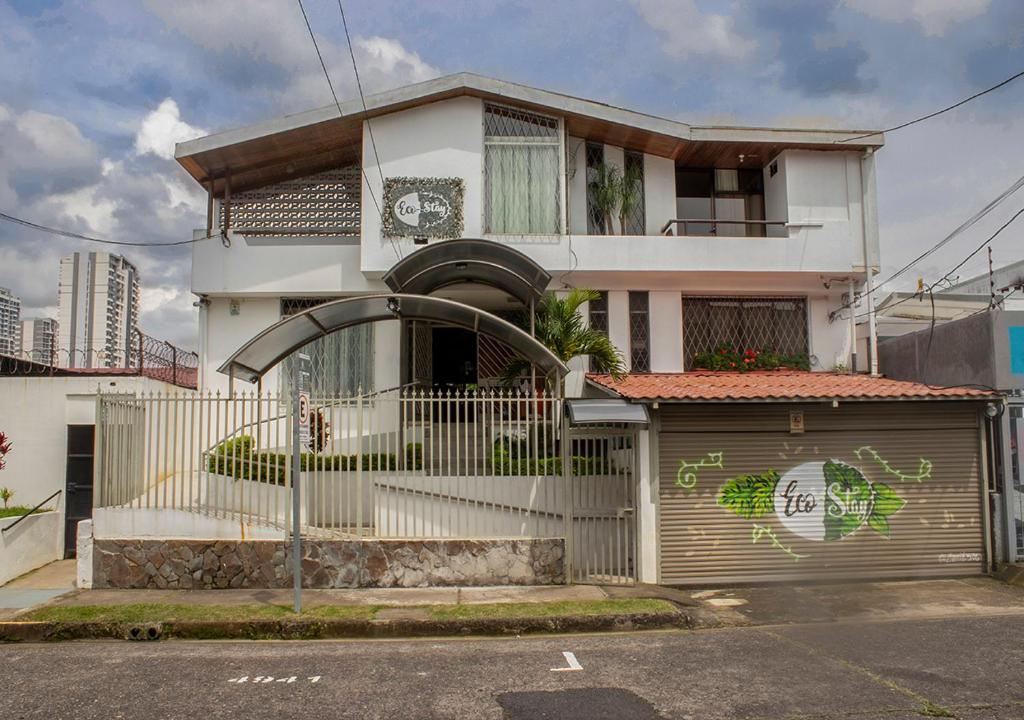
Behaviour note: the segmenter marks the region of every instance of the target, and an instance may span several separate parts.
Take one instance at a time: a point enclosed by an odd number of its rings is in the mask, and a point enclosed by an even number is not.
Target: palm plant
[[[552,292],[547,293],[536,308],[535,337],[565,363],[577,357],[586,356],[590,358],[592,371],[612,374],[616,379],[624,374],[625,367],[622,355],[604,334],[587,326],[580,309],[583,304],[600,298],[600,292],[584,288],[574,288],[565,296],[559,296]],[[510,384],[528,373],[531,367],[530,363],[522,358],[516,358],[509,363],[505,371],[505,381]],[[529,315],[525,312],[517,321],[525,329],[529,329]]]
[[[641,204],[643,200],[643,174],[642,167],[634,166],[629,167],[623,174],[619,186],[619,216],[621,235],[627,235],[626,223],[629,218]]]
[[[604,220],[605,233],[610,235],[614,233],[612,219],[617,213],[621,203],[622,195],[623,175],[618,166],[601,162],[594,167],[591,180],[591,188],[593,203],[596,210],[600,212]]]

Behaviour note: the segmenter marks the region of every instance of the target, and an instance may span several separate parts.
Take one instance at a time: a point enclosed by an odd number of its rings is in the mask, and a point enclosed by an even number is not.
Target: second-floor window
[[[623,167],[614,166],[619,180],[622,184],[618,192],[619,197],[616,209],[612,212],[611,227],[609,227],[606,212],[598,203],[601,166],[605,164],[605,149],[603,143],[587,141],[585,148],[586,169],[587,231],[589,235],[607,234],[644,235],[646,231],[644,188],[644,153],[626,150],[623,155]],[[627,204],[624,213],[622,205],[624,200]]]
[[[762,171],[758,169],[710,169],[676,168],[677,219],[715,221],[711,222],[695,222],[677,225],[675,232],[680,235],[714,235],[734,237],[753,236],[765,236],[764,226],[756,223],[734,222],[728,221],[761,221],[765,219],[763,181]]]
[[[624,155],[624,180],[633,183],[631,205],[625,214],[624,220],[625,224],[624,235],[644,235],[646,231],[645,202],[644,191],[644,156],[642,152],[626,151]]]
[[[493,234],[559,234],[561,217],[559,160],[560,156],[559,123],[557,119],[503,106],[486,105],[484,114],[485,138],[485,232]]]

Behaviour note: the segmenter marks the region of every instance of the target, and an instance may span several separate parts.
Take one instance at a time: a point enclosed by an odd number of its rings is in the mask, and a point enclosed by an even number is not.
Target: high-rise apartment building
[[[137,269],[124,257],[104,252],[77,252],[61,259],[59,280],[58,321],[59,330],[58,361],[62,367],[122,367],[132,364],[136,345],[135,341],[139,308],[139,281]]]
[[[20,357],[46,365],[57,365],[58,324],[56,319],[50,318],[27,318],[21,321],[21,334]]]
[[[20,344],[20,318],[21,300],[17,297],[7,288],[0,288],[0,355],[16,355]]]

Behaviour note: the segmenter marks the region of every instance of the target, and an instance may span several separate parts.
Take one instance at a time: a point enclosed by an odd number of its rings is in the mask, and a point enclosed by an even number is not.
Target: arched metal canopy
[[[219,368],[219,372],[250,382],[255,382],[286,357],[311,341],[335,331],[364,323],[401,318],[437,322],[464,327],[492,337],[508,345],[540,369],[544,375],[555,373],[563,377],[569,369],[545,346],[518,327],[487,312],[459,302],[420,295],[392,294],[353,297],[319,305],[284,319],[256,335],[238,350]]]
[[[463,238],[431,244],[415,252],[396,263],[383,278],[388,287],[397,292],[427,295],[437,290],[454,284],[467,282],[478,283],[502,290],[527,305],[540,299],[551,280],[551,275],[526,255],[502,243],[480,239]]]

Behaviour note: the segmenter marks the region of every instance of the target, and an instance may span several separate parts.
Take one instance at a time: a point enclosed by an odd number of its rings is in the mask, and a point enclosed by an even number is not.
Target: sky
[[[560,0],[469,1],[344,0],[364,90],[374,92],[459,71],[474,72],[691,123],[878,129],[895,125],[948,105],[1024,69],[1024,3],[1020,0]],[[184,240],[205,223],[205,196],[173,159],[174,142],[333,103],[297,3],[289,0],[0,0],[0,211],[43,224],[103,238],[159,243]],[[1024,78],[955,111],[889,135],[876,163],[883,278],[932,245],[1024,174]],[[189,288],[190,250],[179,248],[124,248],[142,276],[141,327],[150,334],[192,349],[196,344],[196,312]],[[109,249],[0,222],[0,283],[23,298],[23,316],[56,316],[58,258],[73,251]],[[340,99],[357,96],[336,0],[303,0]],[[901,279],[903,283],[937,280],[1024,205],[1024,190]],[[997,267],[1024,257],[1023,219],[991,244]],[[963,279],[986,269],[984,252],[958,272]]]

